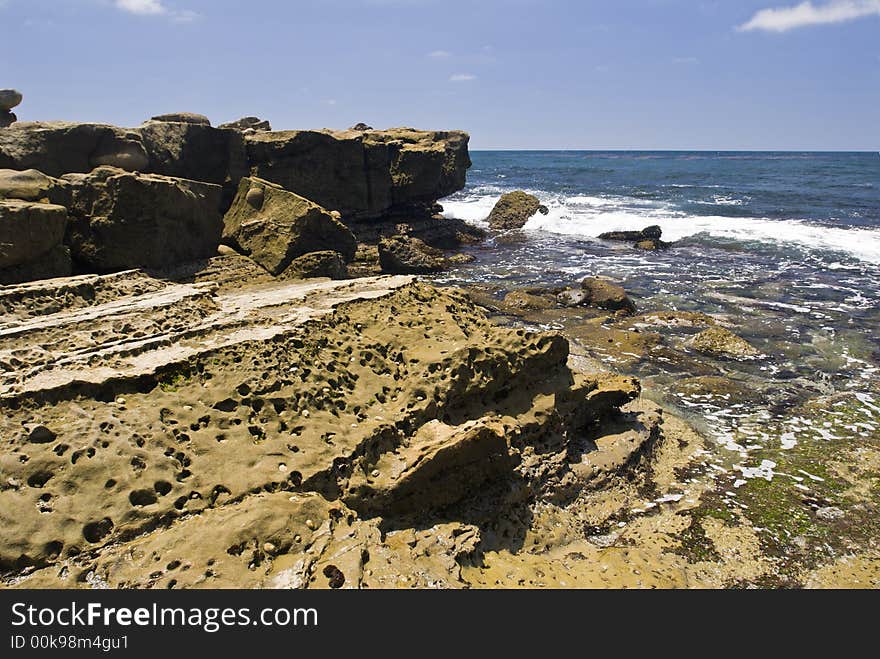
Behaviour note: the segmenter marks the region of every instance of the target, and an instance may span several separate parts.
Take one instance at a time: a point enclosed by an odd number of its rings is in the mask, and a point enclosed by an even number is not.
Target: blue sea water
[[[551,212],[533,217],[521,232],[493,237],[471,251],[476,261],[439,276],[439,283],[488,286],[499,296],[518,286],[575,284],[585,276],[601,275],[617,280],[628,290],[641,310],[667,309],[701,311],[713,315],[761,350],[763,358],[747,363],[716,363],[715,373],[753,384],[779,398],[748,408],[727,409],[717,401],[698,411],[716,421],[713,434],[730,437],[740,434],[746,415],[763,428],[781,409],[813,396],[850,392],[864,398],[866,416],[880,415],[880,161],[879,153],[620,152],[547,151],[485,152],[473,152],[466,189],[442,201],[445,215],[486,227],[485,219],[502,193],[520,188],[538,196]],[[596,237],[605,231],[641,229],[650,225],[661,225],[664,240],[675,243],[668,251],[643,252],[628,244],[602,241]],[[647,357],[630,371],[663,389],[675,380],[713,371],[683,373]],[[690,408],[700,401],[678,401]]]

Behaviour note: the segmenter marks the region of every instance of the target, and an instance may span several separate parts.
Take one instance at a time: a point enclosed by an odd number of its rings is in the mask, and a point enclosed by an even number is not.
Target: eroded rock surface
[[[461,566],[479,550],[484,532],[496,544],[515,509],[545,497],[559,497],[597,482],[656,440],[656,420],[640,419],[630,439],[606,440],[615,450],[602,460],[602,425],[640,392],[635,380],[604,374],[582,375],[569,369],[566,339],[494,326],[462,293],[438,290],[402,276],[349,281],[281,282],[219,287],[198,274],[212,267],[207,263],[181,275],[184,284],[135,272],[54,280],[5,289],[0,297],[6,320],[0,327],[0,392],[3,481],[0,485],[0,561],[10,586],[251,587],[465,586]],[[238,256],[212,258],[230,266]]]
[[[546,216],[549,211],[547,207],[541,204],[539,199],[533,195],[520,191],[514,191],[503,195],[495,205],[487,220],[491,228],[497,230],[510,230],[522,228],[530,218],[539,212]]]
[[[241,180],[236,198],[224,219],[223,238],[276,276],[287,268],[293,260],[311,252],[331,250],[340,254],[349,261],[354,258],[357,242],[352,232],[327,210],[310,200],[288,191],[279,186],[255,177],[247,177]]]

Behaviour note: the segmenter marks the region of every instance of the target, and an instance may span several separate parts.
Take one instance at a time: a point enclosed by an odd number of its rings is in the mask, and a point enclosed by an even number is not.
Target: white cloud
[[[452,82],[464,82],[476,80],[477,76],[472,74],[464,73],[460,73],[451,75],[449,79]]]
[[[760,30],[774,32],[784,32],[794,29],[809,26],[841,23],[871,16],[880,16],[880,0],[831,0],[816,6],[811,0],[807,0],[796,6],[769,8],[758,11],[749,21],[737,28],[741,31]]]
[[[164,4],[163,0],[113,0],[114,6],[118,9],[132,14],[144,16],[164,16],[177,23],[187,23],[195,20],[201,16],[193,11],[172,9]]]
[[[429,57],[438,59],[447,58],[451,56],[450,52],[443,50],[435,50],[428,54]]]
[[[156,15],[168,13],[168,9],[162,4],[161,0],[115,0],[116,7],[120,9],[134,14],[145,15]]]

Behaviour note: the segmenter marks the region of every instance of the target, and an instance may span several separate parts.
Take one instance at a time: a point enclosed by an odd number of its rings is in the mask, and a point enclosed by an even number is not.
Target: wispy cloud
[[[472,74],[466,73],[458,73],[450,76],[450,82],[464,82],[476,80],[477,76]]]
[[[759,11],[746,23],[737,28],[741,31],[750,31],[759,30],[780,33],[803,27],[841,23],[871,16],[880,16],[880,0],[831,0],[817,6],[808,0],[798,5],[785,7],[768,8]]]
[[[161,0],[114,0],[113,4],[118,9],[132,14],[144,16],[164,16],[175,22],[190,22],[200,17],[196,12],[188,10],[180,10],[169,7]]]
[[[436,50],[429,53],[427,57],[438,59],[450,58],[451,54],[450,52],[443,50]]]

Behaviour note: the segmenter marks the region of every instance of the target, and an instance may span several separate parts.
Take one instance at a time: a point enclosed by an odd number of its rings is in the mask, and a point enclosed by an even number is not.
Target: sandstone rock
[[[0,128],[5,128],[10,126],[17,121],[17,117],[14,113],[7,111],[0,110]]]
[[[442,271],[446,266],[446,259],[440,250],[430,247],[419,239],[408,236],[399,235],[389,238],[384,238],[379,241],[378,248],[379,261],[383,272],[395,274],[425,274]]]
[[[345,279],[349,277],[348,267],[344,258],[339,252],[326,250],[305,254],[292,260],[290,264],[279,276],[283,279],[302,279],[324,277],[336,280]]]
[[[223,238],[276,276],[285,270],[295,258],[311,252],[330,250],[338,252],[347,260],[354,259],[357,243],[351,231],[322,207],[281,187],[255,177],[245,177],[240,182],[237,196],[224,219]]]
[[[172,113],[164,114],[152,117],[151,121],[178,123],[183,123],[208,126],[211,125],[209,118],[200,114],[185,112],[178,113]]]
[[[58,185],[57,181],[36,170],[32,169],[22,171],[7,169],[0,169],[0,199],[16,199],[28,201],[37,201],[59,196],[53,193]],[[60,203],[53,199],[53,203]]]
[[[437,508],[460,500],[478,488],[486,481],[510,472],[512,467],[502,424],[489,422],[481,419],[454,428],[434,419],[422,426],[408,445],[398,452],[384,455],[374,466],[376,470],[370,474],[356,474],[349,480],[349,492],[345,498],[347,504],[363,514],[403,514]]]
[[[758,356],[760,352],[743,339],[726,329],[719,327],[711,327],[690,338],[687,345],[695,350],[718,357],[737,359],[746,359]]]
[[[67,211],[63,206],[14,200],[0,201],[0,270],[32,262],[39,259],[62,242],[67,222]]]
[[[623,288],[605,279],[590,277],[583,280],[581,287],[588,296],[590,305],[613,311],[620,311],[630,314],[635,313],[636,307]]]
[[[542,205],[537,197],[521,191],[515,191],[503,195],[496,204],[488,217],[488,221],[491,228],[497,230],[509,230],[522,228],[532,216],[539,212],[545,215],[550,211]]]
[[[70,220],[68,240],[74,259],[87,267],[100,271],[109,271],[134,268],[159,268],[215,255],[223,227],[220,209],[222,189],[217,185],[159,175],[128,173],[116,168],[101,167],[87,175],[75,174],[63,176],[71,191]]]
[[[525,290],[520,289],[509,292],[504,299],[504,304],[509,307],[516,309],[527,310],[540,310],[553,308],[555,304],[554,300],[550,297],[546,295],[541,295]]]
[[[9,111],[11,110],[20,104],[23,98],[22,94],[16,90],[12,89],[0,89],[0,111]]]
[[[100,124],[55,122],[18,122],[0,133],[0,167],[19,170],[36,169],[49,176],[58,177],[66,173],[87,172],[100,165],[118,166],[129,171],[141,171],[147,168],[148,160],[141,137],[137,132]]]
[[[149,158],[149,172],[157,174],[200,181],[224,186],[224,209],[228,208],[241,178],[248,173],[242,134],[236,130],[215,128],[203,123],[149,121],[142,125],[138,130]]]
[[[246,131],[249,130],[259,132],[267,132],[272,130],[271,126],[269,121],[263,120],[257,117],[250,116],[248,117],[244,117],[235,121],[222,124],[219,125],[219,128],[234,129],[242,131]]]
[[[66,277],[72,275],[72,262],[69,248],[63,245],[58,244],[42,255],[38,256],[35,260],[6,268],[0,268],[0,285],[9,285],[38,280]]]
[[[278,184],[325,207],[339,210],[345,218],[376,219],[394,210],[429,204],[464,187],[466,170],[471,165],[467,150],[468,134],[455,131],[439,132],[394,129],[386,131],[283,131],[246,135],[248,161],[253,175]]]
[[[373,127],[366,124],[362,122],[360,122],[353,126],[352,126],[350,130],[357,131],[364,131],[373,130]]]

